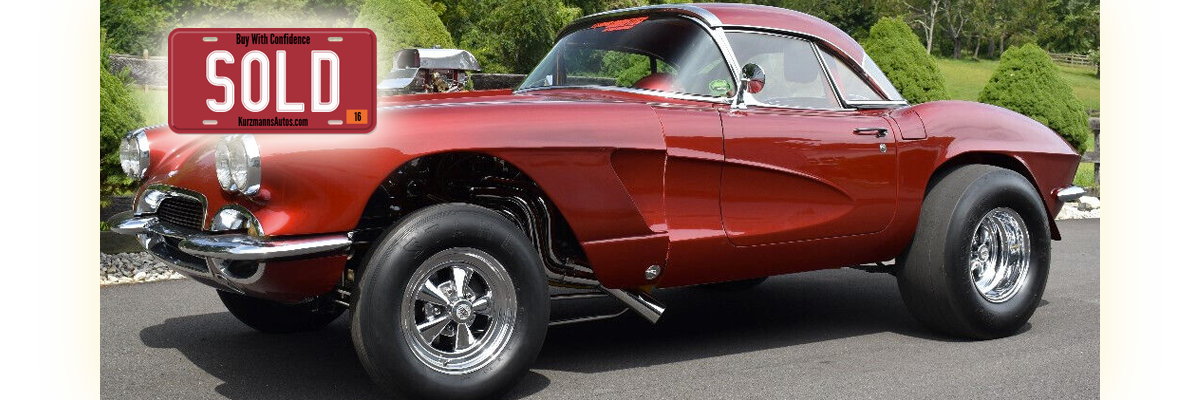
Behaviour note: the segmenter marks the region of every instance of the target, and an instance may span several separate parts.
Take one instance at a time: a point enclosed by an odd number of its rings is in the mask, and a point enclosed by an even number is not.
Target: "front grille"
[[[160,204],[156,213],[160,222],[176,226],[177,227],[198,230],[202,228],[205,211],[204,205],[200,201],[186,197],[175,196],[164,199]]]

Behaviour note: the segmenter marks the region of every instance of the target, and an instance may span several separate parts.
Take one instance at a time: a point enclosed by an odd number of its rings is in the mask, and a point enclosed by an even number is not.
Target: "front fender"
[[[261,134],[255,136],[261,150],[262,172],[262,194],[252,199],[223,192],[215,179],[213,136],[176,134],[164,126],[146,131],[151,143],[151,166],[144,185],[163,184],[185,188],[205,195],[210,217],[226,204],[239,204],[254,213],[267,236],[297,235],[348,231],[355,227],[371,194],[396,168],[417,157],[443,152],[466,151],[490,154],[510,162],[534,179],[557,205],[580,241],[606,240],[652,234],[649,219],[640,213],[622,180],[612,166],[612,153],[623,148],[665,154],[665,145],[657,118],[648,105],[626,102],[550,100],[530,95],[501,95],[443,103],[418,103],[380,108],[376,130],[370,134]]]

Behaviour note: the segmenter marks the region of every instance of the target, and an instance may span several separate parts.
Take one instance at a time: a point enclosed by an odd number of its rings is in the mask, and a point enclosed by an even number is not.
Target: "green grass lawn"
[[[1093,163],[1080,163],[1074,179],[1074,185],[1082,187],[1095,187],[1095,172]]]
[[[952,99],[962,100],[977,101],[980,93],[989,80],[999,61],[988,60],[972,61],[968,60],[940,59],[936,60],[947,82],[947,91]],[[1089,68],[1059,66],[1064,78],[1072,87],[1075,94],[1083,103],[1086,109],[1093,110],[1100,110],[1100,80],[1094,75],[1094,71]]]
[[[163,124],[167,123],[167,90],[152,90],[145,91],[139,86],[135,85],[131,85],[130,90],[134,98],[138,103],[146,126]]]

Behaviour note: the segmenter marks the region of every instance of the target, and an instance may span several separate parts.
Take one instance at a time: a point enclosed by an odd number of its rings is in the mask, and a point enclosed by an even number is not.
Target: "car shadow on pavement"
[[[929,340],[955,342],[961,340],[929,331],[910,316],[901,299],[893,277],[886,274],[871,274],[857,270],[843,269],[773,277],[755,288],[738,292],[719,291],[698,287],[672,289],[654,292],[668,310],[656,325],[651,325],[630,312],[615,320],[551,328],[535,368],[583,373],[593,373],[773,349],[885,332]]]
[[[616,319],[550,328],[543,349],[533,368],[508,396],[521,399],[547,388],[551,381],[537,370],[595,373],[766,350],[886,332],[935,341],[958,341],[926,330],[906,312],[892,276],[852,270],[833,270],[774,277],[758,287],[739,292],[725,292],[699,288],[680,288],[654,292],[669,309],[656,326],[628,313]],[[328,398],[379,399],[387,396],[373,384],[360,365],[350,339],[348,318],[344,316],[322,331],[284,335],[263,334],[250,330],[226,312],[167,319],[162,324],[142,329],[141,340],[150,347],[178,349],[190,362],[223,382],[214,389],[219,394],[232,399],[267,399]]]

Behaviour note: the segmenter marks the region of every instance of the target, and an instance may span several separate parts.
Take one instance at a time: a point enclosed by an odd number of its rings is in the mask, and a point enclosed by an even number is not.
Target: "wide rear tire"
[[[986,165],[966,165],[947,172],[934,181],[923,203],[916,234],[910,248],[898,259],[900,266],[897,277],[902,298],[914,317],[934,330],[951,335],[977,339],[991,339],[1014,334],[1024,327],[1038,306],[1047,281],[1050,262],[1049,221],[1038,192],[1026,178],[1012,170]]]

